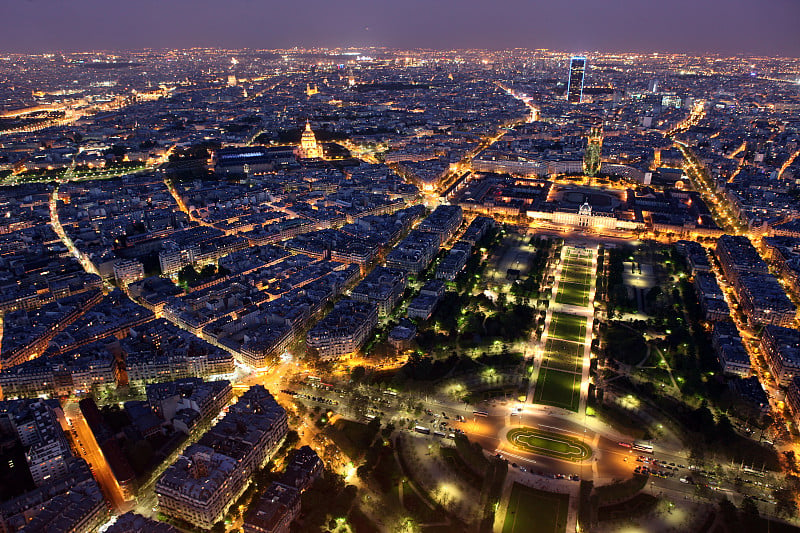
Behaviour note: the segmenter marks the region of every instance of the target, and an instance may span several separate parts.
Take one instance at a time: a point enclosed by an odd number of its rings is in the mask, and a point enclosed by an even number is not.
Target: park
[[[508,433],[506,438],[513,446],[520,450],[531,453],[543,455],[567,461],[578,462],[583,461],[591,457],[592,451],[590,447],[576,437],[559,433],[528,427],[512,428]]]

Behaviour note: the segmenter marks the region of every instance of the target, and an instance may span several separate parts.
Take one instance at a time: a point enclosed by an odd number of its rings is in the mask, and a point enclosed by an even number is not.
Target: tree
[[[366,369],[362,366],[356,366],[351,373],[351,379],[357,383],[362,381],[366,374]]]
[[[700,407],[690,413],[686,421],[686,425],[692,430],[699,433],[706,434],[713,431],[715,427],[714,419],[713,415],[709,409],[705,400],[700,405]]]
[[[370,466],[366,464],[362,464],[357,468],[356,472],[358,477],[363,480],[366,481],[369,477],[370,471],[371,473],[371,468]]]
[[[126,147],[119,145],[115,144],[110,148],[105,151],[105,155],[110,155],[115,158],[119,159],[123,157],[127,151]]]
[[[794,450],[791,450],[783,452],[788,468],[793,471],[797,471],[796,455]]]
[[[719,507],[720,513],[723,523],[731,527],[733,527],[739,523],[738,510],[732,502],[725,497],[723,497],[719,502]]]
[[[217,272],[216,265],[212,264],[206,264],[202,269],[199,274],[201,278],[208,278],[214,276]]]
[[[789,518],[793,518],[797,513],[797,506],[794,492],[789,489],[777,489],[773,491],[773,496],[776,501],[776,511],[778,515]]]
[[[745,527],[745,531],[757,531],[760,521],[760,513],[754,499],[748,496],[744,498],[741,505],[742,523]]]
[[[187,265],[178,272],[178,278],[179,282],[184,283],[192,283],[198,279],[198,274],[192,265]]]
[[[291,430],[287,432],[284,443],[285,448],[290,448],[299,442],[299,435],[296,430]]]
[[[645,299],[648,306],[653,306],[656,302],[658,298],[662,293],[660,286],[655,286],[649,290],[646,295]]]
[[[717,426],[717,432],[716,439],[725,442],[730,442],[736,435],[735,431],[732,424],[729,419],[726,415],[723,414],[718,417]]]

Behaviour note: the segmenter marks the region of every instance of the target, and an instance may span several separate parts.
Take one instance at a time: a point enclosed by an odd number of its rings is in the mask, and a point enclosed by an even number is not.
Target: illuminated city
[[[0,532],[465,532],[486,533],[798,531],[800,516],[800,58],[777,54],[614,52],[526,47],[454,49],[370,46],[312,47],[300,43],[282,48],[146,47],[105,51],[0,51],[0,462]]]

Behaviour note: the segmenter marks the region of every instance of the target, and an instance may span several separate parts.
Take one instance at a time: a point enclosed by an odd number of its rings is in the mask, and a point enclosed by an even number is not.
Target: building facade
[[[585,56],[575,56],[570,59],[570,65],[568,82],[567,87],[567,101],[571,103],[582,103],[585,72],[587,60]]]

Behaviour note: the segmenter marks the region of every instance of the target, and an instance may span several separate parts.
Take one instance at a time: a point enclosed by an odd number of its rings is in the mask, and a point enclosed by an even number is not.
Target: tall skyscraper
[[[570,70],[567,89],[567,98],[570,103],[579,103],[582,101],[582,97],[586,64],[586,57],[580,56],[573,56],[570,61]]]

